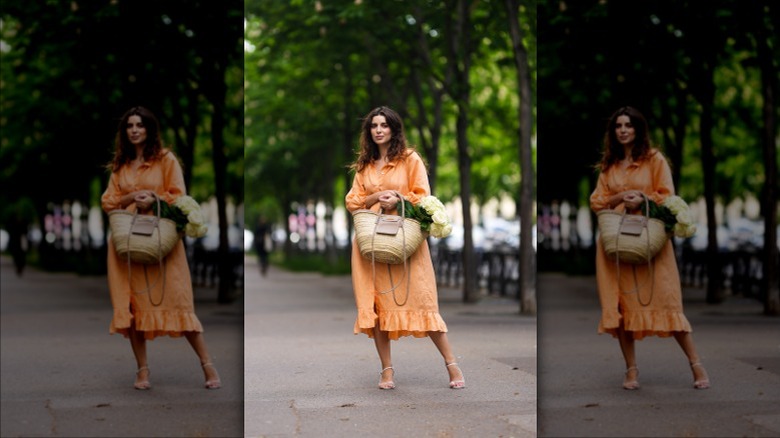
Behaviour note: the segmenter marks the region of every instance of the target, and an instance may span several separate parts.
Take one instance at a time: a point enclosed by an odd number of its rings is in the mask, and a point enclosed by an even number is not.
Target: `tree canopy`
[[[356,156],[361,117],[377,105],[389,105],[402,115],[409,138],[429,164],[435,194],[445,202],[459,196],[457,149],[455,143],[455,120],[458,110],[451,93],[447,54],[447,13],[455,3],[450,1],[409,2],[315,1],[283,2],[252,0],[247,1],[245,70],[246,74],[246,173],[247,195],[257,215],[260,207],[277,215],[287,214],[292,202],[323,201],[330,205],[341,205],[351,180],[346,168]],[[468,79],[472,88],[469,103],[472,118],[469,132],[473,197],[482,203],[505,194],[518,199],[520,174],[514,125],[519,104],[506,13],[500,2],[469,1],[472,14],[473,65]],[[525,43],[534,46],[533,38]]]

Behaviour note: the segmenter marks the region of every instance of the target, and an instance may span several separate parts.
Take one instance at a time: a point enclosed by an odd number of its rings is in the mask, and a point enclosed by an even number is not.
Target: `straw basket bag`
[[[655,278],[653,266],[653,259],[665,244],[669,236],[665,229],[665,224],[661,220],[641,215],[627,215],[625,211],[621,213],[611,210],[602,210],[597,213],[599,232],[603,248],[608,257],[615,261],[618,280],[620,276],[620,262],[628,263],[632,265],[634,289],[622,293],[631,294],[636,293],[638,302],[643,306],[648,306],[652,301],[654,289]],[[650,297],[645,303],[639,294],[640,290],[636,268],[638,264],[648,264],[647,276],[650,289]],[[649,200],[643,192],[646,210],[649,216]]]
[[[649,263],[665,244],[669,236],[665,230],[664,222],[660,220],[641,215],[627,215],[625,211],[621,213],[613,210],[602,210],[597,213],[598,226],[602,244],[607,255],[611,260],[632,264],[640,264]],[[649,212],[649,202],[647,196],[643,194],[646,206],[645,212]]]
[[[137,294],[147,293],[150,303],[154,306],[160,306],[164,299],[166,280],[165,259],[181,237],[176,228],[176,223],[172,220],[160,217],[161,211],[161,204],[158,196],[154,194],[157,204],[157,216],[139,215],[137,211],[115,210],[108,213],[111,232],[112,242],[119,257],[127,261],[128,278],[132,278],[132,262],[143,264],[146,289],[140,292],[132,291]],[[160,269],[159,274],[154,283],[150,285],[146,265],[159,264]],[[157,303],[152,298],[152,289],[162,279],[161,297]]]
[[[160,198],[155,194],[158,207],[156,216],[138,215],[138,211],[132,212],[124,210],[116,210],[109,212],[108,216],[111,233],[112,242],[118,255],[124,260],[142,264],[156,264],[161,262],[173,248],[180,238],[180,234],[176,231],[176,223],[172,220],[160,217]]]
[[[428,235],[421,230],[419,221],[405,217],[405,207],[401,193],[395,192],[400,201],[401,209],[401,216],[389,215],[383,215],[381,208],[379,214],[365,209],[353,211],[353,221],[355,229],[355,238],[361,254],[364,258],[371,260],[373,281],[375,290],[381,295],[391,293],[395,304],[399,306],[405,305],[409,296],[411,278],[410,267],[407,263],[407,259],[414,254]],[[406,293],[403,302],[399,302],[394,291],[404,282],[394,283],[390,264],[403,264],[406,281]],[[381,292],[376,284],[375,262],[385,263],[390,281],[390,288]]]
[[[355,232],[355,238],[361,254],[365,259],[388,264],[403,264],[419,247],[426,237],[421,228],[419,221],[404,217],[404,205],[402,195],[395,193],[401,198],[402,216],[388,215],[382,214],[382,210],[378,213],[365,209],[356,210],[352,213]]]

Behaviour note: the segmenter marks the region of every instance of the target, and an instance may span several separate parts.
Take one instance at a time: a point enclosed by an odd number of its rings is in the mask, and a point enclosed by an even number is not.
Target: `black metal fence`
[[[501,247],[489,250],[477,250],[477,282],[482,292],[487,295],[520,299],[520,264],[519,249],[507,247]],[[443,245],[431,245],[431,252],[438,285],[453,287],[461,287],[463,280],[463,268],[462,251],[458,249],[450,249]]]
[[[696,239],[674,240],[676,256],[683,286],[707,288],[710,270],[714,270],[720,289],[727,294],[752,298],[762,301],[766,300],[766,291],[763,285],[763,270],[762,239],[757,230],[758,219],[752,219],[731,215],[730,226],[720,225],[718,231],[718,241],[720,248],[716,260],[708,262],[706,252],[706,228],[702,227],[697,234]],[[538,267],[539,271],[560,271],[575,275],[595,275],[595,242],[597,231],[593,214],[587,207],[575,207],[565,202],[539,206],[538,226],[539,234]],[[780,264],[774,268],[780,270]]]

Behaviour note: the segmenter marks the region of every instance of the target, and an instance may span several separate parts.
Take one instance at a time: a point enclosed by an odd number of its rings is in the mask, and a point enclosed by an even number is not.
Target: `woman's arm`
[[[139,190],[123,194],[118,182],[118,177],[116,172],[112,172],[108,185],[101,197],[101,205],[104,211],[107,212],[118,209],[124,209],[146,196],[151,197],[151,190]],[[139,205],[138,208],[143,210],[142,205]]]
[[[596,188],[590,198],[590,203],[592,211],[598,211],[606,209],[613,209],[622,203],[627,209],[631,210],[636,209],[641,201],[643,201],[642,194],[639,190],[629,190],[613,193],[609,187],[605,173],[603,171],[599,177]]]

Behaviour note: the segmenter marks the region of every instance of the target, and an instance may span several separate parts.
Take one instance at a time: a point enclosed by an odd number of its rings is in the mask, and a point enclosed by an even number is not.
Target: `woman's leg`
[[[675,339],[682,349],[687,357],[693,373],[694,379],[694,386],[698,389],[704,389],[709,387],[709,379],[706,371],[700,361],[700,358],[697,352],[690,332],[674,332],[674,337]]]
[[[451,345],[445,332],[440,332],[432,331],[427,333],[444,359],[446,365],[448,365],[456,363],[456,358],[452,351]],[[462,372],[458,366],[446,366],[447,370],[449,374],[450,382],[463,382],[464,380]]]
[[[379,386],[384,389],[392,389],[394,385],[393,379],[394,375],[394,371],[392,368],[391,349],[390,340],[387,332],[379,329],[378,325],[374,327],[374,341],[381,363],[381,367],[382,371]]]
[[[620,346],[624,359],[626,367],[626,371],[623,386],[626,389],[636,389],[639,387],[638,380],[638,371],[635,350],[635,342],[632,335],[624,330],[622,326],[617,329],[617,333]]]
[[[135,382],[134,386],[139,389],[147,389],[150,387],[149,380],[149,371],[147,359],[146,341],[142,332],[136,331],[132,322],[129,329],[129,337],[131,345],[137,364],[137,369]]]
[[[206,382],[206,387],[210,389],[215,389],[220,387],[220,379],[216,369],[211,361],[203,335],[201,332],[185,332],[185,337],[198,356],[203,369]]]

